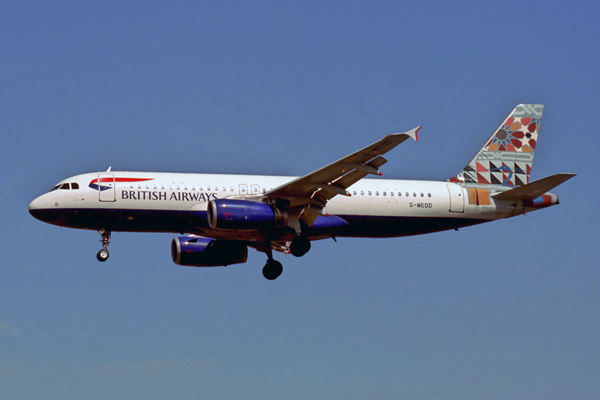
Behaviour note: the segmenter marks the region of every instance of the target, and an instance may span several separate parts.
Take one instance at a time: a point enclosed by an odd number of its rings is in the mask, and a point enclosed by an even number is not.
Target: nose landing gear
[[[109,242],[110,244],[111,232],[104,229],[98,231],[102,238],[100,241],[102,244],[102,248],[97,254],[97,259],[102,262],[106,261],[109,257],[109,253],[107,249]]]

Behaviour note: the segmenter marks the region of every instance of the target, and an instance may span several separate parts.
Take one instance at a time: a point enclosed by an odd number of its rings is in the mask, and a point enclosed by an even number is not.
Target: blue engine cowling
[[[221,230],[257,230],[267,228],[281,227],[287,225],[287,214],[281,212],[276,208],[268,204],[246,200],[228,199],[217,199],[209,201],[207,211],[208,223],[211,228]]]
[[[248,254],[247,245],[241,242],[224,240],[219,240],[201,237],[178,237],[173,239],[171,246],[171,253],[174,264],[185,266],[208,267],[224,266],[246,262]]]

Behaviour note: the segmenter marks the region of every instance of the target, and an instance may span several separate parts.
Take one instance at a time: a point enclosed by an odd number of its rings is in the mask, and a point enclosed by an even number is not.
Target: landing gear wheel
[[[109,253],[107,249],[101,249],[97,254],[97,259],[102,262],[106,261],[109,257]]]
[[[311,246],[310,240],[306,237],[301,235],[295,237],[292,241],[289,248],[291,254],[297,257],[301,257],[307,253],[310,250]]]
[[[107,230],[103,229],[102,229],[98,231],[102,238],[100,241],[102,245],[102,249],[97,253],[97,259],[101,262],[102,262],[106,261],[109,257],[109,253],[107,249],[108,245],[109,245],[111,236],[111,232]]]
[[[273,280],[277,278],[282,274],[283,268],[281,263],[275,260],[269,260],[263,268],[262,272],[264,277],[269,280]]]

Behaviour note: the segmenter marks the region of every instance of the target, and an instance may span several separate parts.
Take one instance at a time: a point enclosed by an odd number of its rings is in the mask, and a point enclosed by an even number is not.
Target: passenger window
[[[69,190],[70,188],[69,183],[64,183],[60,186],[60,190]]]
[[[394,197],[392,196],[394,196],[394,192],[390,192],[390,196]]]
[[[78,183],[71,183],[71,189],[76,190],[80,189],[79,188],[79,187]]]
[[[353,191],[353,195],[357,195],[357,192],[355,191]]]
[[[368,195],[371,196],[372,195],[371,191],[368,191]]]
[[[383,195],[383,196],[387,196],[387,194],[384,190]]]
[[[413,192],[413,197],[417,197],[417,196],[416,192]]]
[[[409,192],[407,192],[405,193],[406,197],[409,197]]]
[[[431,198],[431,193],[428,193],[428,197]]]
[[[375,193],[376,196],[379,196],[379,192],[377,190]]]
[[[421,195],[419,196],[424,197],[424,194],[422,193],[419,194]]]
[[[364,195],[364,191],[362,191],[360,192],[361,196]]]

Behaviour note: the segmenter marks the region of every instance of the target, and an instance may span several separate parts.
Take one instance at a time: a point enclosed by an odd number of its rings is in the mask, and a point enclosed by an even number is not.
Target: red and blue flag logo
[[[111,186],[103,185],[101,183],[110,183],[125,182],[129,183],[138,182],[143,182],[147,181],[154,180],[154,178],[130,178],[108,177],[104,177],[100,178],[96,178],[90,182],[89,187],[95,190],[103,191],[111,188]]]

